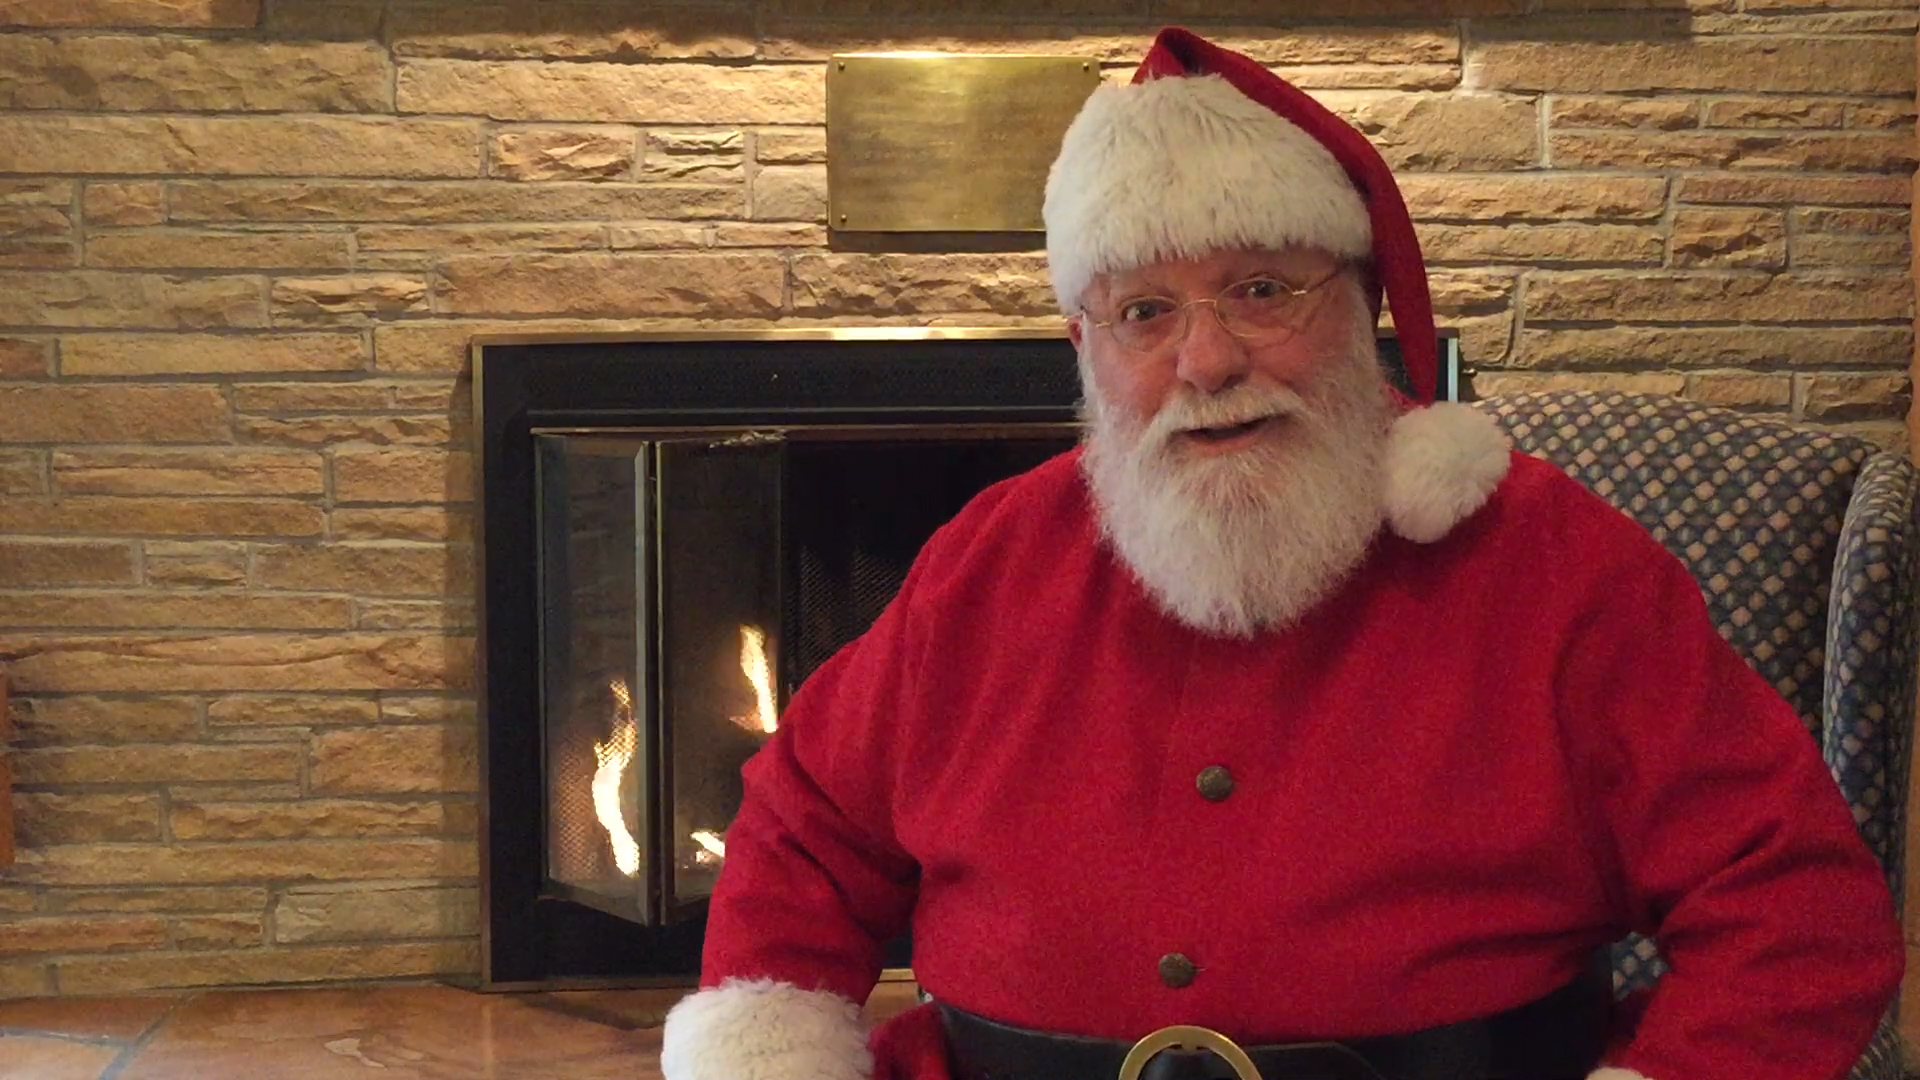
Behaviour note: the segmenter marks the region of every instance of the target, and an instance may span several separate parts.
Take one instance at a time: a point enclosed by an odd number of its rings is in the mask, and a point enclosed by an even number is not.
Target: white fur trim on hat
[[[1441,402],[1403,414],[1390,426],[1385,453],[1384,511],[1390,525],[1396,534],[1422,544],[1436,541],[1479,509],[1503,479],[1510,464],[1510,441],[1491,417],[1469,406],[1454,402]]]
[[[1633,1070],[1610,1067],[1603,1067],[1589,1074],[1587,1080],[1650,1080],[1642,1074]]]
[[[719,986],[703,990],[682,999],[670,1012],[664,1024],[661,1070],[666,1080],[870,1080],[873,1064],[859,1005],[828,991],[812,991],[769,979],[753,980],[727,979]]]
[[[1048,178],[1043,207],[1049,264],[1056,293],[1065,312],[1077,311],[1093,276],[1173,258],[1198,257],[1219,249],[1305,245],[1357,260],[1371,251],[1370,212],[1332,153],[1298,126],[1251,99],[1218,75],[1155,78],[1139,84],[1104,83],[1093,92],[1067,131]]]

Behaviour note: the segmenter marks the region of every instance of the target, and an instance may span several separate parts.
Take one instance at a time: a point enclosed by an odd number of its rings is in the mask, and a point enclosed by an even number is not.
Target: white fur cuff
[[[1649,1080],[1642,1074],[1633,1070],[1610,1067],[1603,1067],[1589,1074],[1588,1080]]]
[[[1492,418],[1460,402],[1441,402],[1406,413],[1391,425],[1386,445],[1384,511],[1390,525],[1396,534],[1419,543],[1436,542],[1483,505],[1508,472],[1510,441]]]
[[[859,1005],[830,992],[805,990],[783,981],[726,979],[720,986],[694,993],[677,1004],[666,1017],[660,1066],[665,1080],[869,1080],[874,1069]]]

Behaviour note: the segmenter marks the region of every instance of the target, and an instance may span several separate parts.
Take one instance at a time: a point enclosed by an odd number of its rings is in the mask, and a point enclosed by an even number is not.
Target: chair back
[[[1920,581],[1920,535],[1915,523],[1916,469],[1903,454],[1882,450],[1866,439],[1656,396],[1607,391],[1565,390],[1489,398],[1476,404],[1506,429],[1516,448],[1553,463],[1643,525],[1696,576],[1719,633],[1789,701],[1816,739],[1867,843],[1885,867],[1896,901],[1902,897],[1904,823],[1914,706],[1917,623],[1912,593]],[[1616,989],[1621,995],[1650,986],[1667,969],[1653,941],[1636,935],[1614,946]],[[1884,1037],[1854,1076],[1881,1076]]]
[[[1812,733],[1821,734],[1829,601],[1839,540],[1856,479],[1876,447],[1860,437],[1797,428],[1777,419],[1750,416],[1660,396],[1574,390],[1493,398],[1477,403],[1507,430],[1516,448],[1551,462],[1637,520],[1692,571],[1702,588],[1713,619],[1722,636],[1790,702]]]

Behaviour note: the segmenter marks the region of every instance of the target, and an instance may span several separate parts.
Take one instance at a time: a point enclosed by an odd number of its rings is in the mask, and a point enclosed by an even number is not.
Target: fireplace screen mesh
[[[667,772],[662,790],[662,849],[671,866],[665,903],[670,912],[709,895],[724,858],[724,834],[742,798],[740,767],[776,730],[779,701],[776,691],[779,633],[780,463],[777,446],[724,441],[715,443],[662,443],[657,446],[656,523],[660,603],[654,647],[660,673],[660,742]]]
[[[549,878],[610,897],[638,897],[619,861],[630,860],[637,875],[637,849],[616,851],[596,815],[595,787],[607,788],[596,751],[633,754],[638,735],[631,709],[639,640],[634,600],[638,590],[634,504],[640,462],[630,448],[603,441],[544,438],[539,443],[538,471],[542,515],[541,545],[543,698]],[[639,810],[633,785],[614,783],[614,811],[637,826]]]
[[[901,588],[916,556],[929,538],[987,486],[1035,466],[1072,445],[1072,437],[1043,425],[1038,430],[983,432],[965,438],[943,437],[937,429],[922,431],[916,439],[797,439],[787,447],[785,522],[789,586],[784,597],[792,647],[786,678],[795,687],[841,648],[867,630]]]
[[[754,441],[542,435],[538,475],[541,507],[542,655],[549,880],[565,896],[655,925],[696,915],[724,860],[724,833],[740,801],[739,767],[776,729],[779,646],[779,475],[778,448]]]

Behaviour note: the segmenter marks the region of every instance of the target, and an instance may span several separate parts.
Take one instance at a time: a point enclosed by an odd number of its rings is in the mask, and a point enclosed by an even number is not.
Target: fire
[[[628,877],[637,876],[640,864],[640,849],[632,833],[628,830],[621,809],[620,795],[624,777],[637,748],[637,734],[630,691],[624,681],[616,680],[609,687],[617,701],[613,732],[607,742],[595,742],[594,749],[597,765],[591,784],[592,796],[597,819],[607,832],[617,868]]]
[[[702,830],[690,834],[691,838],[709,853],[718,858],[724,859],[726,852],[724,840],[712,831]]]
[[[741,628],[742,643],[740,664],[743,672],[755,690],[757,702],[756,713],[752,716],[738,716],[733,718],[734,722],[747,729],[769,734],[777,731],[777,716],[770,664],[766,649],[766,635],[760,628],[744,624]]]

